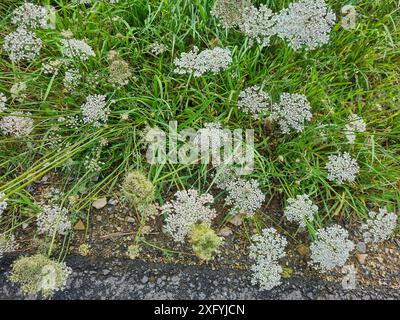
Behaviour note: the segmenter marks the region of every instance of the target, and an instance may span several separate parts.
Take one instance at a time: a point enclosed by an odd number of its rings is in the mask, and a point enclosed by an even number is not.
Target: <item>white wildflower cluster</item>
[[[350,5],[346,5],[341,8],[341,13],[342,17],[341,24],[343,28],[343,29],[348,30],[355,28],[356,24],[357,12],[354,6]]]
[[[177,242],[183,243],[186,236],[194,224],[200,222],[211,223],[212,219],[214,219],[216,215],[216,210],[209,207],[213,202],[214,200],[213,196],[209,194],[204,194],[200,195],[195,189],[188,189],[190,190],[178,191],[175,195],[175,200],[172,200],[161,207],[162,213],[163,214],[167,215],[166,222],[166,230],[173,238]]]
[[[239,95],[237,104],[239,109],[246,113],[248,113],[252,115],[254,119],[259,119],[259,115],[270,109],[271,105],[271,97],[258,86],[256,85],[246,88],[245,90],[241,91]]]
[[[298,194],[296,198],[290,198],[287,200],[288,204],[284,210],[284,215],[289,221],[297,223],[301,227],[305,227],[307,222],[311,222],[314,220],[314,216],[318,211],[318,207],[310,200],[308,195],[304,194],[299,196]]]
[[[4,112],[6,109],[7,98],[6,97],[1,91],[0,94],[0,113]]]
[[[233,180],[226,183],[225,190],[227,191],[227,195],[225,199],[226,204],[232,207],[230,211],[231,214],[235,214],[242,213],[248,216],[252,216],[256,210],[260,208],[265,199],[265,196],[262,192],[259,187],[258,181],[253,179],[247,180],[240,178]]]
[[[251,268],[253,276],[251,281],[253,285],[259,285],[261,290],[270,290],[280,284],[282,269],[278,262],[278,261],[286,255],[285,248],[287,244],[287,240],[283,236],[279,235],[274,228],[262,229],[262,235],[254,235],[252,238],[253,243],[251,244],[250,249],[249,257],[255,261],[255,263]]]
[[[212,163],[215,167],[221,164],[220,150],[222,147],[230,142],[230,136],[229,131],[227,131],[222,128],[220,123],[216,122],[217,123],[206,123],[203,128],[198,130],[197,133],[192,142],[193,145],[200,150],[201,154],[209,158],[211,152],[212,158]]]
[[[82,79],[82,75],[81,75],[79,70],[75,68],[71,68],[66,70],[64,75],[63,84],[66,90],[70,92],[74,91],[80,84]]]
[[[316,239],[310,246],[311,258],[316,268],[317,268],[324,272],[331,270],[338,266],[343,266],[346,262],[350,253],[354,248],[354,243],[348,239],[348,231],[337,224],[317,230]]]
[[[42,204],[40,213],[38,214],[36,219],[38,232],[41,234],[45,234],[52,237],[56,233],[60,233],[58,234],[65,235],[71,228],[71,221],[68,216],[68,210],[65,208],[60,208],[59,206],[50,204]]]
[[[0,194],[0,217],[1,217],[3,213],[6,209],[8,204],[7,205],[8,199],[9,198],[5,198],[5,194],[6,193],[2,192]]]
[[[32,61],[39,55],[42,45],[42,40],[37,37],[33,32],[29,31],[22,27],[19,27],[16,31],[12,32],[5,37],[4,42],[3,48],[5,52],[9,55],[10,60],[13,62],[28,61]]]
[[[5,135],[11,135],[17,137],[21,137],[29,135],[33,129],[33,125],[34,123],[33,119],[29,117],[30,113],[16,112],[15,111],[14,115],[8,116],[4,116],[0,121],[0,131]]]
[[[108,81],[113,85],[118,87],[122,87],[128,84],[129,80],[132,76],[130,65],[125,61],[120,58],[115,58],[117,59],[113,59],[110,65],[109,70],[109,77]]]
[[[335,22],[336,17],[333,11],[329,9],[325,1],[326,0],[301,0],[296,2],[292,2],[288,8],[284,9],[277,14],[276,19],[275,31],[280,38],[287,39],[291,47],[295,50],[297,50],[305,46],[309,49],[313,50],[329,42],[329,34]]]
[[[149,46],[149,52],[157,56],[160,55],[165,52],[166,48],[163,44],[156,42]]]
[[[217,73],[228,68],[232,62],[231,51],[227,48],[223,48],[217,47],[213,49],[206,49],[200,52],[196,45],[190,52],[186,53],[182,53],[180,58],[175,58],[174,63],[175,67],[174,72],[180,74],[189,74],[193,73],[196,78],[208,72]]]
[[[72,39],[62,39],[61,42],[63,47],[62,50],[62,54],[66,57],[72,59],[77,59],[81,61],[85,61],[89,59],[90,57],[94,57],[95,56],[95,52],[93,50],[86,42],[82,40]]]
[[[283,133],[288,134],[293,129],[298,132],[302,132],[304,128],[304,124],[306,120],[311,120],[312,116],[311,110],[311,106],[307,99],[307,97],[301,94],[295,94],[283,93],[280,97],[280,102],[272,104],[272,113],[271,115],[273,120],[278,122],[280,126]]]
[[[388,213],[386,208],[381,209],[380,207],[379,212],[369,211],[369,217],[366,222],[361,226],[361,230],[363,233],[363,237],[365,242],[375,242],[375,243],[383,241],[388,240],[391,235],[396,227],[397,223],[397,215],[394,213]]]
[[[214,176],[214,182],[216,186],[220,189],[225,190],[230,182],[236,179],[238,179],[238,174],[235,167],[231,166],[224,165],[224,166],[219,166]]]
[[[93,95],[89,95],[86,99],[86,103],[81,106],[81,110],[83,115],[83,122],[93,124],[94,127],[99,127],[103,123],[107,122],[110,111],[109,107],[107,105],[106,100],[106,96],[97,94]]]
[[[348,122],[345,127],[345,134],[347,139],[350,144],[354,144],[356,136],[356,133],[365,132],[366,130],[366,125],[362,118],[355,114],[351,113],[348,118]]]
[[[251,47],[254,43],[258,43],[262,47],[269,46],[270,42],[270,38],[275,34],[274,24],[275,25],[274,13],[265,5],[261,4],[259,8],[252,6],[245,7],[242,12],[242,18],[239,27],[243,34],[249,38]]]
[[[11,21],[12,24],[20,26],[30,29],[44,28],[42,29],[48,28],[49,18],[49,12],[47,8],[42,6],[39,6],[29,2],[26,2],[20,6],[13,11]]]
[[[235,27],[239,25],[242,21],[243,15],[243,11],[246,7],[250,6],[251,2],[250,0],[217,0],[212,10],[211,11],[211,15],[218,18],[223,27],[228,28]]]
[[[359,167],[356,159],[352,158],[349,153],[345,152],[337,155],[332,155],[328,157],[328,162],[325,167],[328,172],[328,180],[335,181],[339,184],[341,184],[346,181],[349,182],[354,182],[357,175],[359,171]]]
[[[61,66],[63,65],[63,61],[61,59],[57,59],[55,60],[50,61],[47,63],[43,63],[42,66],[42,70],[44,74],[49,75],[57,75]]]
[[[6,253],[16,250],[17,246],[14,235],[7,236],[4,234],[0,234],[0,259],[2,259],[3,255]]]

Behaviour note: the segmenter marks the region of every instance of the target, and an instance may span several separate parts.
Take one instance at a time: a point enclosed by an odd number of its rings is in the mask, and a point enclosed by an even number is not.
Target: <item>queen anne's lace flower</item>
[[[93,50],[86,42],[82,40],[72,39],[62,39],[61,42],[63,47],[62,49],[62,53],[65,57],[73,59],[78,59],[82,61],[86,61],[87,60],[91,57],[92,57],[96,56]]]
[[[251,281],[253,285],[259,285],[261,290],[269,290],[280,284],[281,275],[282,269],[278,262],[282,258],[286,255],[285,250],[287,243],[286,239],[278,234],[274,228],[262,229],[262,235],[254,235],[252,238],[253,243],[251,244],[250,249],[249,257],[255,261],[255,263],[251,268],[253,276]]]
[[[74,68],[72,68],[65,71],[63,82],[64,86],[67,91],[71,92],[76,89],[79,85],[81,81],[82,77],[78,69]]]
[[[394,213],[388,213],[386,208],[382,208],[384,209],[379,209],[379,212],[375,212],[373,211],[369,212],[369,217],[365,223],[361,227],[361,231],[363,231],[363,237],[366,242],[379,242],[387,240],[391,235],[396,227],[397,221],[397,215]]]
[[[226,184],[226,188],[227,194],[225,201],[226,205],[232,206],[230,213],[232,214],[243,213],[248,216],[252,216],[256,210],[260,208],[265,199],[265,196],[260,189],[257,181],[253,179],[249,180],[248,181],[240,178],[231,181]]]
[[[49,75],[57,75],[61,66],[63,65],[63,61],[61,59],[57,59],[55,60],[50,61],[47,63],[43,63],[42,66],[42,70],[44,74]]]
[[[311,254],[311,258],[316,267],[322,271],[328,271],[338,266],[343,266],[346,262],[350,253],[354,248],[354,243],[348,239],[348,233],[345,229],[338,225],[332,225],[332,226],[324,228],[318,230],[316,236],[316,240],[312,243],[310,248]]]
[[[270,42],[270,38],[275,34],[275,21],[273,12],[265,5],[261,4],[259,8],[252,6],[245,7],[242,12],[242,18],[239,24],[239,27],[243,34],[250,39],[250,46],[256,42],[263,47],[269,46]]]
[[[208,72],[217,73],[228,68],[232,62],[231,51],[227,48],[223,48],[217,47],[213,49],[205,49],[199,53],[199,49],[195,46],[190,52],[186,53],[182,53],[180,58],[176,58],[174,61],[175,67],[174,72],[180,74],[188,74],[193,73],[196,78]]]
[[[270,109],[271,105],[271,101],[270,97],[266,92],[262,91],[259,86],[256,85],[251,87],[246,88],[245,90],[240,92],[238,99],[238,103],[237,104],[239,109],[243,111],[252,115],[255,119],[259,119],[259,115]]]
[[[306,227],[306,222],[310,222],[314,220],[314,216],[318,211],[318,207],[312,203],[308,195],[304,194],[305,195],[299,195],[295,198],[290,198],[287,200],[288,204],[285,209],[284,212],[285,217],[290,221],[298,223],[300,227]]]
[[[329,9],[325,1],[323,0],[301,0],[296,2],[292,2],[288,7],[277,14],[275,28],[276,32],[279,37],[287,39],[294,50],[297,50],[306,45],[311,51],[329,42],[329,34],[335,22],[336,17],[333,11]]]
[[[13,116],[4,116],[0,121],[0,131],[5,135],[12,135],[16,137],[21,137],[29,135],[33,129],[33,125],[34,123],[33,119],[29,117],[30,113],[15,112]]]
[[[2,215],[2,214],[5,210],[6,209],[8,204],[7,205],[8,198],[4,198],[6,193],[2,192],[0,194],[0,219]]]
[[[11,22],[12,24],[24,27],[29,29],[44,28],[48,28],[49,13],[47,7],[39,6],[29,2],[26,2],[14,10],[12,15]]]
[[[223,27],[228,28],[234,27],[238,26],[241,22],[243,17],[243,12],[244,8],[250,6],[251,2],[250,0],[217,0],[212,10],[211,11],[211,15],[218,18]]]
[[[32,32],[20,27],[15,31],[9,34],[5,37],[4,42],[3,48],[5,52],[9,55],[10,60],[13,62],[28,61],[32,61],[39,55],[42,45],[42,40],[40,39]]]
[[[5,95],[1,92],[0,93],[0,113],[5,111],[6,109],[6,105],[7,99]]]
[[[349,153],[345,152],[337,155],[332,155],[328,157],[328,162],[325,167],[328,172],[328,180],[335,181],[339,184],[341,184],[346,181],[349,182],[354,182],[357,175],[359,171],[359,167],[356,159],[352,158]]]
[[[17,247],[17,243],[16,243],[14,235],[7,236],[4,234],[0,234],[0,260],[1,260],[4,254],[10,252],[14,251]]]
[[[348,124],[346,124],[345,129],[345,134],[347,139],[350,144],[354,143],[356,137],[356,133],[363,132],[365,132],[366,128],[366,125],[362,118],[355,114],[351,113],[348,118]]]
[[[204,222],[208,224],[216,217],[216,211],[208,206],[214,202],[213,196],[209,194],[205,194],[199,195],[197,191],[193,189],[180,191],[175,193],[175,200],[166,203],[162,208],[162,214],[167,215],[166,222],[166,232],[170,234],[176,242],[183,243],[186,236],[190,230],[191,227],[196,223]]]
[[[37,216],[37,224],[38,232],[42,234],[46,234],[53,237],[53,234],[58,233],[64,236],[71,228],[71,221],[68,216],[68,210],[65,208],[61,208],[55,205],[47,205],[43,204],[45,205],[41,205],[41,212]]]
[[[306,120],[311,120],[312,116],[311,110],[311,106],[307,99],[307,97],[301,94],[295,94],[283,93],[280,98],[280,102],[272,105],[272,119],[278,122],[280,126],[283,133],[288,134],[293,129],[298,132],[302,132],[304,128],[304,124]]]
[[[83,119],[84,123],[91,123],[95,127],[99,127],[103,123],[107,122],[110,111],[109,107],[107,105],[106,100],[106,96],[96,94],[98,95],[89,95],[86,99],[86,103],[81,106],[81,110],[83,115]]]

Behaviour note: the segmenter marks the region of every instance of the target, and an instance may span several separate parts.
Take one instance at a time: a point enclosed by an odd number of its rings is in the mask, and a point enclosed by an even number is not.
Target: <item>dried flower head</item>
[[[333,11],[329,8],[324,0],[299,0],[301,1],[292,2],[288,8],[284,9],[277,14],[275,29],[278,36],[289,41],[290,46],[295,50],[297,50],[305,46],[309,49],[313,50],[329,42],[329,34],[336,20],[336,17]]]
[[[57,291],[64,289],[68,278],[72,272],[71,268],[66,266],[66,264],[51,260],[52,259],[40,254],[28,257],[19,257],[13,264],[11,273],[9,277],[9,280],[14,283],[18,283],[21,287],[22,291],[27,294],[37,294],[41,293],[44,298],[50,298]]]
[[[83,122],[92,124],[95,127],[99,127],[103,123],[107,122],[110,111],[109,107],[107,105],[106,100],[106,96],[98,94],[93,95],[89,95],[86,99],[86,101],[81,107],[83,118]]]
[[[4,192],[0,192],[0,219],[3,213],[6,209],[8,204],[7,201],[8,203],[8,198],[5,197],[5,193]]]
[[[227,195],[225,199],[226,204],[232,207],[230,211],[231,214],[235,214],[242,213],[248,216],[252,216],[256,210],[260,208],[265,199],[265,196],[260,189],[257,181],[253,179],[249,180],[238,178],[227,183],[225,190],[227,191]]]
[[[375,243],[387,240],[389,239],[397,225],[397,215],[394,213],[388,213],[386,208],[380,209],[379,208],[379,212],[370,211],[369,216],[366,223],[362,224],[361,229],[363,233],[363,237],[365,242],[375,242]]]
[[[252,6],[248,6],[243,9],[242,14],[242,18],[239,24],[239,27],[243,34],[249,38],[251,47],[254,43],[258,43],[262,47],[269,46],[270,42],[270,38],[276,33],[274,26],[275,26],[275,21],[273,12],[265,5],[261,4],[259,8]]]
[[[262,235],[253,235],[249,255],[250,259],[255,260],[255,264],[251,268],[253,275],[251,281],[253,285],[259,285],[260,290],[269,290],[280,284],[282,269],[278,262],[282,258],[286,255],[285,248],[287,244],[287,240],[282,236],[273,228],[262,229]]]
[[[6,97],[1,91],[0,94],[0,113],[4,112],[6,109],[7,98]]]
[[[252,115],[254,119],[260,119],[259,115],[264,113],[271,108],[271,99],[269,95],[265,92],[261,90],[259,86],[255,85],[247,88],[243,91],[241,91],[239,95],[237,104],[239,109],[246,113],[248,113]]]
[[[37,37],[34,33],[23,28],[19,27],[17,30],[9,34],[5,37],[4,42],[3,48],[5,52],[9,55],[10,60],[13,62],[28,61],[32,61],[39,55],[42,45],[42,40]]]
[[[332,269],[338,266],[343,266],[346,262],[351,252],[354,248],[354,243],[348,239],[348,231],[338,225],[332,225],[318,230],[316,234],[316,240],[312,243],[310,248],[311,254],[311,258],[316,268],[317,268],[324,272]]]
[[[29,2],[26,2],[14,10],[12,14],[11,23],[18,26],[30,29],[43,28],[48,28],[49,24],[49,12],[47,8],[42,6],[39,6]]]
[[[350,5],[346,5],[341,8],[341,13],[342,17],[341,24],[343,28],[343,29],[348,30],[352,29],[356,27],[356,24],[357,12],[354,6]]]
[[[52,60],[47,63],[43,63],[42,66],[42,70],[44,74],[49,75],[57,75],[61,66],[63,65],[63,60],[59,59],[55,59],[57,60]]]
[[[211,11],[211,15],[217,18],[223,27],[228,28],[235,27],[239,25],[242,21],[243,16],[242,12],[246,7],[250,6],[251,2],[250,0],[217,0],[212,10]]]
[[[94,57],[95,55],[94,51],[93,50],[86,42],[82,40],[72,39],[63,39],[62,38],[61,43],[63,47],[62,49],[62,53],[65,57],[73,59],[77,59],[81,61],[85,61],[89,59],[90,57]]]
[[[8,236],[5,234],[0,234],[0,261],[4,255],[5,254],[13,251],[17,249],[17,243],[16,243],[14,235],[12,235],[12,234]]]
[[[175,199],[168,202],[161,208],[163,214],[167,216],[166,221],[166,232],[170,234],[176,242],[183,243],[186,236],[194,224],[204,222],[208,224],[216,217],[216,211],[209,207],[213,202],[214,200],[213,196],[209,194],[205,194],[199,195],[197,191],[193,189],[188,190],[178,191],[175,195]]]
[[[155,187],[142,172],[138,171],[133,171],[127,174],[122,184],[122,191],[124,195],[131,205],[132,205],[137,209],[142,211],[149,207],[149,206],[155,199]]]
[[[16,112],[11,116],[4,116],[0,121],[0,131],[5,135],[11,135],[17,137],[23,137],[28,135],[32,132],[34,123],[33,119],[29,117],[30,113]]]
[[[150,45],[148,51],[157,56],[160,55],[166,51],[166,46],[158,42],[156,42]]]
[[[359,171],[359,167],[356,159],[352,158],[349,153],[345,152],[337,155],[332,155],[328,157],[328,162],[325,167],[328,172],[328,180],[335,181],[339,184],[341,184],[346,181],[349,182],[354,182],[357,175]]]
[[[112,61],[109,68],[109,82],[114,85],[119,87],[123,87],[129,83],[129,80],[132,76],[131,68],[127,62],[119,58],[113,60]]]
[[[176,58],[174,61],[175,67],[174,72],[180,74],[189,74],[193,73],[196,78],[208,72],[217,73],[228,68],[232,62],[231,51],[227,48],[223,48],[217,47],[213,49],[205,49],[199,53],[199,49],[195,46],[190,52],[186,53],[182,53],[180,58]]]
[[[366,131],[366,125],[362,118],[355,114],[351,113],[348,118],[348,122],[345,127],[345,134],[347,139],[350,144],[352,144],[355,142],[356,134],[357,133]]]
[[[318,211],[318,207],[312,203],[308,195],[304,194],[303,195],[299,195],[295,198],[290,198],[287,200],[288,204],[284,210],[284,214],[287,219],[292,222],[296,222],[301,227],[305,227],[307,222],[313,222],[314,216]]]
[[[295,94],[283,93],[280,98],[280,102],[272,105],[272,119],[278,122],[280,126],[283,133],[288,134],[292,129],[298,132],[302,132],[304,129],[304,124],[306,120],[311,120],[312,116],[311,110],[311,106],[307,99],[307,97],[301,94]]]
[[[71,221],[68,215],[68,210],[65,208],[61,208],[56,205],[49,205],[43,204],[41,206],[41,210],[36,219],[38,232],[41,234],[45,234],[51,236],[57,233],[64,235],[71,229]]]
[[[25,92],[27,88],[27,86],[25,82],[16,82],[18,83],[14,83],[10,89],[11,96],[13,99],[17,99],[22,100],[26,98],[26,94]]]

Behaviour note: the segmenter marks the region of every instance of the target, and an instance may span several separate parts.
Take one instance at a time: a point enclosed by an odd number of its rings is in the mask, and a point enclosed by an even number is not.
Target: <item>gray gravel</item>
[[[284,281],[282,285],[270,291],[261,292],[251,285],[248,272],[233,270],[211,270],[206,267],[198,267],[175,265],[157,265],[131,260],[94,260],[87,258],[73,256],[67,259],[67,264],[72,267],[74,271],[68,282],[66,290],[55,295],[53,299],[149,299],[153,300],[190,299],[227,299],[231,300],[242,299],[283,299],[287,300],[300,299],[400,299],[400,294],[398,290],[386,288],[359,287],[353,290],[344,290],[340,284],[323,282],[319,280],[296,277]],[[10,255],[3,258],[0,262],[0,299],[35,299],[39,297],[22,295],[17,286],[8,282],[6,277],[15,256]]]

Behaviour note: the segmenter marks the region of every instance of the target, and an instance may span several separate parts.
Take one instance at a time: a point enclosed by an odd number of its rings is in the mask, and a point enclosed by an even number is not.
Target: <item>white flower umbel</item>
[[[366,130],[366,125],[362,118],[355,114],[351,113],[348,118],[348,122],[345,127],[345,134],[347,139],[350,144],[354,144],[356,136],[356,133],[365,132]]]
[[[14,235],[7,236],[4,234],[0,234],[0,260],[1,260],[4,254],[16,250],[17,246]]]
[[[12,24],[31,29],[44,28],[42,29],[48,28],[49,18],[49,12],[47,8],[42,6],[39,6],[29,2],[26,2],[20,6],[13,11],[11,21]]]
[[[254,43],[258,43],[262,47],[269,46],[270,42],[270,38],[276,33],[274,28],[275,22],[274,15],[272,11],[265,5],[261,4],[259,8],[253,6],[249,6],[243,9],[242,18],[239,24],[239,27],[243,34],[249,38],[250,42],[249,43],[251,47]]]
[[[328,162],[325,167],[328,172],[328,180],[338,182],[336,183],[341,184],[344,182],[354,182],[357,175],[359,171],[359,167],[356,159],[352,158],[349,153],[345,152],[337,155],[332,155],[328,157]]]
[[[63,84],[66,90],[70,92],[74,91],[79,85],[82,79],[82,77],[79,70],[75,68],[71,68],[67,70],[66,70],[64,75]]]
[[[292,129],[298,132],[302,132],[304,129],[304,125],[305,121],[311,120],[312,116],[310,103],[308,101],[306,96],[301,94],[297,94],[283,93],[280,98],[280,102],[272,105],[272,119],[278,122],[280,126],[283,133],[288,134]]]
[[[242,213],[248,216],[252,216],[256,210],[260,208],[265,199],[265,196],[260,189],[257,181],[253,179],[249,180],[238,178],[238,179],[228,182],[226,186],[227,195],[225,199],[226,204],[232,207],[230,211],[231,214],[235,214]]]
[[[329,42],[329,34],[336,20],[336,17],[333,11],[329,8],[324,0],[299,0],[301,1],[292,2],[288,8],[284,9],[277,14],[276,19],[275,31],[280,38],[287,39],[290,45],[295,51],[305,46],[309,49],[313,50]]]
[[[296,198],[289,198],[287,201],[288,204],[284,210],[284,215],[289,221],[297,223],[301,227],[305,227],[307,222],[313,222],[314,216],[318,211],[318,207],[310,200],[308,195],[304,194],[299,196],[298,194]]]
[[[205,49],[199,53],[199,49],[195,46],[190,52],[186,53],[182,53],[180,58],[175,58],[174,63],[175,67],[174,72],[180,74],[189,74],[193,73],[196,78],[208,72],[214,73],[215,74],[221,71],[227,69],[231,65],[232,61],[231,53],[228,48],[223,48],[217,47],[213,49]]]
[[[39,55],[42,45],[42,40],[40,39],[32,32],[20,27],[15,31],[9,34],[5,37],[4,42],[3,48],[5,52],[9,55],[10,60],[13,62],[28,61],[32,61]]]
[[[361,229],[363,233],[363,237],[365,242],[373,242],[375,243],[383,241],[388,240],[396,227],[397,223],[397,215],[394,213],[388,213],[386,208],[382,208],[384,209],[379,209],[379,212],[375,212],[373,211],[369,212],[369,216],[366,223],[362,224]]]
[[[0,94],[0,113],[5,111],[6,109],[7,98],[6,97],[1,91]]]
[[[217,0],[212,10],[211,11],[211,15],[217,18],[222,26],[226,28],[237,27],[242,21],[243,15],[243,11],[246,7],[250,6],[251,2],[250,0]]]
[[[0,219],[3,213],[6,209],[8,204],[7,201],[8,203],[8,198],[5,198],[5,194],[6,193],[2,192],[0,194]]]
[[[71,228],[71,221],[68,216],[68,210],[65,208],[61,208],[56,205],[47,205],[43,204],[45,205],[41,205],[41,212],[37,216],[37,229],[40,234],[46,234],[49,236],[53,236],[56,232],[64,236]]]
[[[265,92],[261,90],[259,86],[255,85],[247,88],[239,93],[238,102],[237,104],[239,109],[246,113],[248,113],[252,115],[254,119],[260,119],[259,115],[264,113],[271,108],[271,99],[269,95]]]
[[[5,135],[9,135],[17,137],[21,137],[29,135],[33,129],[33,125],[34,123],[33,119],[29,117],[30,113],[16,112],[11,116],[4,116],[0,121],[0,131]]]
[[[95,53],[91,47],[84,41],[83,40],[71,39],[62,39],[61,42],[63,47],[62,49],[62,53],[65,57],[73,59],[77,59],[82,61],[86,61],[87,60],[91,57],[95,57]]]
[[[107,122],[110,111],[109,107],[107,105],[106,100],[106,96],[97,94],[95,95],[89,95],[86,99],[86,103],[81,106],[81,109],[83,117],[83,122],[93,124],[94,127],[99,127],[103,123]]]
[[[210,207],[214,200],[213,196],[209,194],[204,194],[200,195],[196,190],[190,189],[176,192],[175,199],[168,202],[162,206],[162,214],[167,215],[166,222],[166,232],[171,235],[176,242],[183,243],[191,227],[196,223],[201,222],[210,223],[216,217],[216,211]]]
[[[317,230],[316,239],[310,246],[311,255],[311,259],[316,268],[324,272],[331,270],[338,266],[343,266],[346,262],[351,252],[354,248],[354,243],[348,239],[348,231],[337,224]]]
[[[279,259],[283,258],[286,255],[285,248],[287,244],[287,240],[283,236],[279,235],[274,228],[262,229],[262,235],[253,235],[249,255],[250,259],[255,261],[251,268],[253,275],[251,281],[253,285],[259,285],[260,290],[269,290],[280,284],[282,269],[279,263]]]

